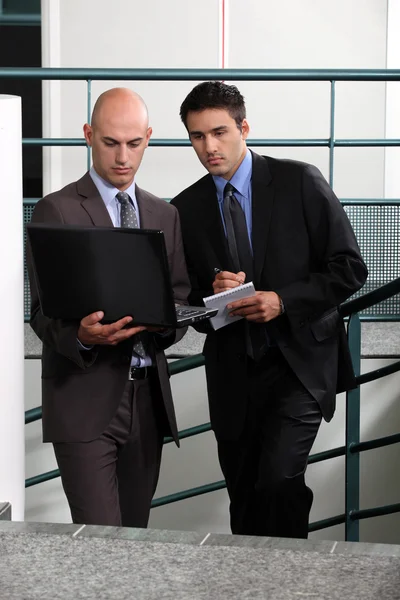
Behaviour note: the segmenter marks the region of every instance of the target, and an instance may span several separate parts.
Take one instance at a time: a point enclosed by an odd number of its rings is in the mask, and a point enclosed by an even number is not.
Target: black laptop
[[[47,317],[71,320],[80,320],[85,316],[100,310],[104,312],[104,323],[114,322],[125,316],[132,316],[135,324],[175,328],[183,327],[215,315],[218,309],[188,306],[175,306],[163,231],[153,230],[106,227],[89,227],[31,223],[26,226],[30,244],[36,281],[42,313]]]

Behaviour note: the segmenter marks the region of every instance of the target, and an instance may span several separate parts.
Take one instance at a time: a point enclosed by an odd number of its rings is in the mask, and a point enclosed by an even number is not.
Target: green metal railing
[[[334,152],[336,147],[400,147],[400,139],[335,139],[336,81],[400,81],[400,70],[321,70],[199,69],[74,69],[0,68],[0,79],[31,78],[45,80],[85,80],[87,84],[87,120],[90,121],[91,111],[92,80],[159,81],[217,80],[254,81],[324,81],[330,83],[329,122],[329,138],[307,139],[249,139],[247,145],[255,147],[327,147],[329,152],[329,183],[333,188],[334,172]],[[309,464],[340,456],[345,456],[346,470],[345,486],[346,490],[345,513],[310,524],[310,532],[342,523],[346,524],[346,540],[359,540],[359,520],[400,511],[400,504],[360,510],[359,504],[360,452],[400,442],[400,434],[360,443],[360,386],[364,383],[375,380],[400,370],[400,361],[381,369],[360,375],[360,319],[370,318],[374,320],[399,320],[399,311],[396,304],[392,305],[391,314],[359,315],[360,311],[365,311],[389,299],[394,299],[400,292],[400,270],[391,276],[392,281],[343,305],[341,309],[343,316],[349,316],[348,336],[358,387],[346,394],[346,445],[310,456]],[[153,507],[217,490],[226,486],[223,480],[153,500]],[[382,211],[389,207],[400,207],[400,199],[385,200],[376,198],[364,199],[341,199],[348,212],[356,207],[378,208]],[[33,138],[23,140],[23,145],[40,146],[85,146],[84,138]],[[171,375],[204,365],[202,354],[170,364]],[[149,145],[163,147],[190,146],[189,139],[152,139]],[[210,430],[210,423],[180,431],[179,438],[184,439]],[[58,477],[58,469],[26,480],[26,487]],[[26,424],[41,419],[41,407],[26,412]],[[25,199],[24,207],[32,207],[38,199]],[[388,218],[399,224],[398,211]],[[377,243],[381,250],[388,241],[379,239]],[[86,164],[90,165],[90,149],[88,149]],[[166,438],[165,443],[171,442],[172,438]]]
[[[400,512],[400,503],[360,510],[359,506],[360,490],[360,453],[368,450],[380,448],[400,442],[400,433],[360,443],[360,385],[400,371],[400,361],[379,369],[360,375],[361,345],[361,337],[360,320],[357,312],[375,303],[381,302],[400,292],[400,278],[399,278],[382,287],[342,305],[340,311],[343,317],[350,317],[348,327],[348,339],[357,381],[357,388],[346,393],[346,445],[309,456],[309,464],[320,462],[341,456],[345,456],[346,473],[345,478],[345,513],[310,524],[310,532],[345,523],[347,541],[359,541],[359,519],[385,515]],[[225,488],[227,484],[223,480],[154,499],[152,503],[153,508]],[[170,374],[175,375],[204,365],[204,355],[198,355],[176,361],[169,365]],[[210,422],[178,432],[180,441],[211,430]],[[59,477],[59,469],[26,479],[25,488]],[[42,416],[40,407],[25,412],[26,424],[39,420]],[[163,439],[165,444],[173,441],[171,437]]]
[[[5,80],[13,78],[51,80],[75,80],[86,81],[87,91],[86,112],[88,121],[90,121],[92,105],[92,82],[100,80],[153,81],[213,80],[258,81],[290,81],[327,82],[330,87],[329,112],[329,137],[313,139],[251,139],[247,140],[249,147],[326,147],[329,152],[329,183],[333,187],[335,149],[339,147],[400,147],[400,139],[339,139],[335,138],[336,82],[345,81],[381,82],[400,81],[400,70],[278,70],[248,69],[86,69],[70,68],[66,69],[44,68],[0,68],[0,78]],[[354,211],[359,206],[359,211],[368,212],[373,206],[396,207],[400,210],[400,199],[387,200],[372,198],[368,199],[341,199],[354,226],[350,213],[357,215]],[[360,315],[362,320],[397,320],[400,312],[400,300],[393,299],[390,303],[382,306],[377,315],[373,307],[369,312]],[[33,138],[29,139],[23,138],[23,144],[33,146],[86,146],[84,138]],[[380,281],[366,259],[371,275],[366,286],[379,285],[400,275],[400,264],[392,265],[394,272],[386,273],[386,267],[389,263],[383,256],[379,265],[380,274],[385,273],[384,279]],[[182,147],[191,146],[188,139],[166,139],[150,139],[150,145],[158,147]],[[25,320],[29,320],[29,290],[26,276],[25,295]],[[24,208],[27,214],[31,213],[37,199],[25,199]],[[394,232],[391,240],[391,244],[396,244],[395,240],[400,240],[400,232]],[[360,225],[357,238],[365,234],[366,229]],[[87,167],[91,162],[90,147],[87,151]],[[386,242],[379,244],[385,252],[388,246]],[[390,218],[398,224],[400,221],[396,211],[396,217]],[[369,244],[366,242],[363,254],[368,253]],[[368,229],[369,233],[376,231],[373,227]],[[396,255],[397,246],[391,254]],[[374,257],[380,254],[375,250]]]

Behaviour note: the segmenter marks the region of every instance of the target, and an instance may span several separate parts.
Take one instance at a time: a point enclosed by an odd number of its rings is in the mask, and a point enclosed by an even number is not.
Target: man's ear
[[[148,127],[146,135],[146,147],[148,147],[149,141],[152,134],[152,128],[150,127]]]
[[[248,121],[245,119],[244,118],[241,126],[242,134],[242,138],[243,140],[247,139],[248,135],[249,135],[250,129]]]
[[[93,132],[92,127],[88,124],[86,123],[83,127],[83,131],[86,142],[89,147],[93,146],[92,145],[92,138]]]

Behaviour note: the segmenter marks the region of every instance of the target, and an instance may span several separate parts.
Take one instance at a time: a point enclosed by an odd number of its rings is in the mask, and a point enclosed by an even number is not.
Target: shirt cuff
[[[81,343],[79,339],[77,338],[78,349],[81,351],[88,351],[92,350],[94,346],[93,345],[89,346],[85,346]]]

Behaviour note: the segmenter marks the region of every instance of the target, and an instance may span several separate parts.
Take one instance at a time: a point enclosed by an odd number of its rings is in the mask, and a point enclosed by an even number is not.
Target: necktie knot
[[[121,227],[126,228],[138,228],[139,225],[135,207],[134,206],[129,195],[125,192],[119,192],[115,195],[117,199],[120,204],[120,209]]]
[[[235,191],[236,191],[233,185],[229,182],[225,185],[224,192],[224,198],[230,197],[233,196]]]
[[[130,196],[125,192],[118,192],[116,195],[117,200],[119,201],[121,205],[126,205],[130,203]]]

